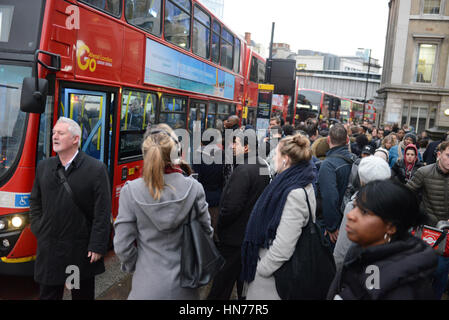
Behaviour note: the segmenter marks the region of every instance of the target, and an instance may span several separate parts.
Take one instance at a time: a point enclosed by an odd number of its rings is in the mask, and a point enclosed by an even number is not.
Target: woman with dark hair
[[[423,163],[419,161],[418,156],[418,151],[415,145],[411,144],[406,147],[404,151],[404,155],[403,159],[398,160],[392,168],[392,177],[396,179],[403,184],[406,184],[413,176],[417,170],[423,166]]]
[[[359,157],[361,156],[361,153],[364,147],[369,144],[369,141],[365,134],[361,134],[357,136],[355,140],[355,143],[351,143],[351,152],[355,154]]]
[[[417,200],[413,193],[406,187],[390,180],[371,181],[359,191],[354,204],[354,209],[348,213],[347,218],[346,230],[349,239],[356,243],[348,252],[345,258],[342,269],[338,271],[328,293],[328,299],[345,300],[413,300],[432,299],[434,295],[431,285],[432,275],[437,266],[438,257],[432,248],[421,240],[411,235],[410,229],[423,223],[424,218],[420,213]]]

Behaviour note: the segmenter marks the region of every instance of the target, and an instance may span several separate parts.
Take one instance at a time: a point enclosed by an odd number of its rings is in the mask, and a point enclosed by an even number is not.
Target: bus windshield
[[[31,76],[31,67],[8,65],[0,63],[0,180],[5,176],[19,157],[19,152],[24,136],[24,130],[26,119],[26,114],[20,111],[20,101],[23,78]]]
[[[300,90],[298,96],[298,104],[297,108],[301,108],[308,109],[311,111],[314,111],[318,113],[320,110],[321,100],[322,94],[323,93],[319,92],[304,90]]]

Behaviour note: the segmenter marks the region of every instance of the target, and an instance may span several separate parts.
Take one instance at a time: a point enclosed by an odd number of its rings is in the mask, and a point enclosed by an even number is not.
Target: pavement
[[[113,251],[109,251],[104,260],[106,272],[95,277],[95,298],[99,300],[125,300],[131,288],[131,275],[121,271],[120,266],[120,261]],[[71,296],[69,290],[65,289],[64,294],[64,300],[71,300]],[[125,288],[121,288],[122,285]]]
[[[114,253],[115,252],[111,251],[105,256],[105,265],[106,271],[102,274],[97,276],[95,280],[95,300],[126,300],[131,290],[132,282],[132,275],[121,271],[120,266],[120,261]],[[205,300],[211,288],[211,284],[210,284],[200,289],[200,300]],[[64,294],[64,300],[71,300],[71,296],[69,290],[65,289]],[[236,289],[235,287],[230,300],[236,300],[237,298]]]
[[[121,280],[110,287],[99,295],[96,299],[99,300],[126,300],[128,296],[131,289],[132,275],[128,274]],[[200,289],[200,300],[206,300],[206,299],[212,285],[210,284]],[[234,288],[231,298],[231,300],[237,300],[236,288]]]

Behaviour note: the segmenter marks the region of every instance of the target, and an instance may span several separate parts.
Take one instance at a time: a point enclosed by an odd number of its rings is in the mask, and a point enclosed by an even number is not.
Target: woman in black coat
[[[432,299],[434,295],[431,285],[432,276],[437,266],[437,256],[433,249],[421,240],[410,235],[409,229],[421,224],[423,218],[420,214],[416,198],[411,191],[404,186],[390,180],[372,181],[360,189],[354,204],[354,209],[348,213],[348,220],[345,227],[350,240],[356,243],[347,253],[343,266],[336,276],[330,287],[327,298],[337,300],[415,300]]]
[[[418,160],[418,151],[415,145],[411,144],[405,148],[404,153],[404,157],[396,162],[392,168],[392,177],[396,179],[403,184],[406,184],[412,178],[416,171],[424,165],[423,163]]]

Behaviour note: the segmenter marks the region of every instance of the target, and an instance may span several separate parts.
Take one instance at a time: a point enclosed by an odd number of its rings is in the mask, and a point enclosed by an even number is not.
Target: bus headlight
[[[23,218],[19,216],[16,216],[12,218],[11,223],[14,228],[20,228],[24,223],[24,222]]]
[[[0,231],[6,229],[7,227],[7,221],[0,219]]]

